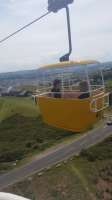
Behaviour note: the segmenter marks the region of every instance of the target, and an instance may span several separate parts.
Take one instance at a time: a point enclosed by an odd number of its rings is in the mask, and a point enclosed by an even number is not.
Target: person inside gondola
[[[80,93],[79,99],[83,99],[91,97],[90,96],[88,82],[87,81],[83,81],[81,82],[80,83],[80,89],[81,95]]]
[[[110,92],[109,97],[109,106],[111,106],[112,108],[112,92]]]
[[[53,87],[51,91],[53,97],[56,98],[61,98],[61,81],[59,79],[55,79],[53,83]]]

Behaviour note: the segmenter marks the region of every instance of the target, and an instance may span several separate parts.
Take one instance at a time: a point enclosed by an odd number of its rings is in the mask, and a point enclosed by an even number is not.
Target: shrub
[[[12,151],[8,152],[3,152],[0,156],[0,162],[12,162],[17,160],[21,160],[23,158],[24,152],[20,151]]]
[[[27,147],[25,148],[31,148],[32,147],[32,143],[31,142],[27,142],[25,146]]]
[[[88,150],[82,150],[80,154],[81,157],[85,158],[89,161],[94,162],[97,158],[96,154],[93,154],[95,153]]]

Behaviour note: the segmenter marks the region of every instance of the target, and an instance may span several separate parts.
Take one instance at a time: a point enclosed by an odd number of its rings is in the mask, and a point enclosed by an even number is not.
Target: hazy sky
[[[38,23],[34,24],[26,30],[20,33],[13,38],[4,43],[0,45],[0,72],[11,71],[36,68],[40,65],[46,64],[58,61],[58,58],[66,52],[68,47],[67,38],[66,26],[65,13],[65,9],[56,14],[51,14],[43,20]],[[93,59],[103,61],[112,61],[112,0],[74,0],[74,4],[70,6],[71,18],[72,31],[73,51],[71,58],[75,60],[89,59]],[[45,12],[47,7],[47,0],[0,0],[0,39],[24,25],[36,18]]]

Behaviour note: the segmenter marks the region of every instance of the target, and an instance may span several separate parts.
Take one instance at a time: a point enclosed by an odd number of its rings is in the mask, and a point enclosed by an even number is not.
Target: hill
[[[35,105],[32,99],[28,98],[2,97],[4,98],[0,98],[0,121],[1,119],[0,126],[0,172],[13,168],[15,163],[19,164],[18,160],[19,161],[23,160],[29,156],[32,156],[32,154],[36,154],[45,149],[56,143],[60,142],[66,138],[70,138],[70,136],[74,136],[75,137],[73,133],[69,131],[65,131],[60,129],[54,128],[43,123],[43,121],[40,116],[38,108]]]
[[[82,200],[112,200],[112,136],[101,143],[92,147],[85,151],[82,151],[80,155],[73,157],[69,160],[59,164],[38,174],[34,175],[19,183],[9,187],[4,191],[6,191],[22,195],[28,198],[38,200],[36,199],[48,200],[52,199],[53,200],[73,200],[77,199]]]
[[[33,99],[29,98],[11,97],[0,97],[0,121],[5,120],[5,119],[14,115],[18,114],[22,116],[31,117],[37,117],[39,113],[39,111],[37,107],[36,107],[34,102]]]
[[[37,85],[38,81],[42,75],[42,74],[44,70],[44,68],[38,68],[40,69],[30,70],[21,71],[5,73],[0,73],[0,87],[19,86],[17,85]],[[108,62],[104,63],[98,63],[91,66],[95,69],[99,67],[103,69],[104,71],[108,71],[108,70],[112,69],[112,62]],[[55,69],[54,70],[57,74],[57,69]],[[66,70],[66,69],[67,68],[63,69]]]

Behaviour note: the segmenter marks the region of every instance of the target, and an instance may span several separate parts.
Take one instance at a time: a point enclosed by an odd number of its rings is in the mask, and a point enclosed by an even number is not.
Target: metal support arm
[[[60,58],[60,62],[69,61],[69,58],[72,52],[72,45],[71,32],[70,18],[69,8],[70,7],[66,6],[66,11],[67,21],[68,35],[69,48],[69,52]]]

